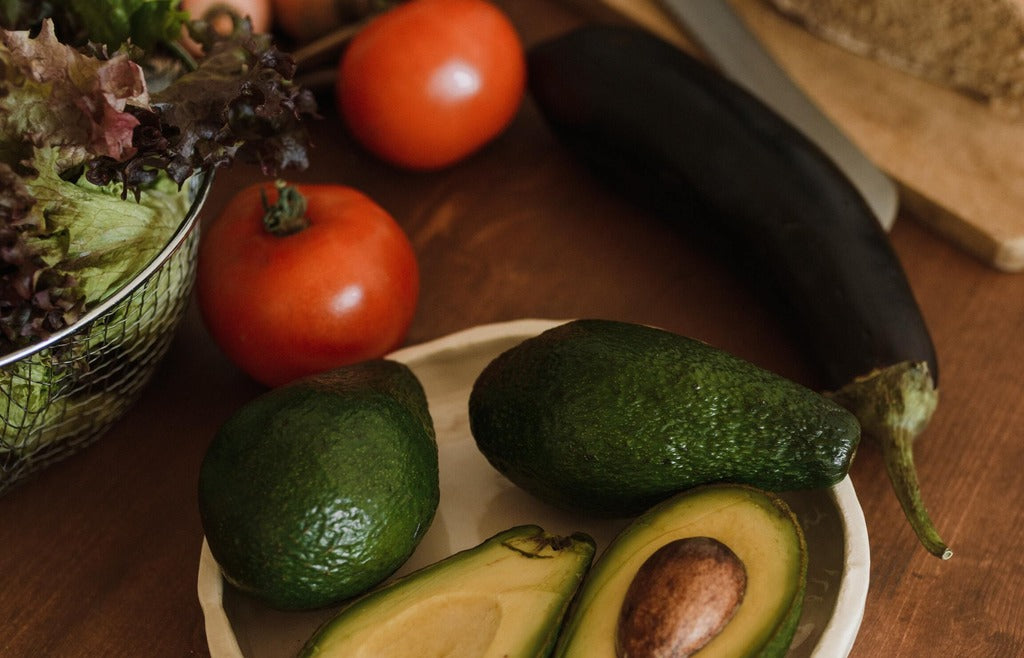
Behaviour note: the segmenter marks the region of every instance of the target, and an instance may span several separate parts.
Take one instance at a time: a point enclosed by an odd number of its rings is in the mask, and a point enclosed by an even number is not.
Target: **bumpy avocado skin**
[[[785,502],[775,494],[745,485],[716,484],[698,487],[667,499],[633,520],[612,542],[589,572],[562,629],[552,658],[585,658],[615,654],[616,624],[629,585],[638,569],[650,555],[673,540],[690,537],[710,537],[721,541],[740,558],[747,573],[747,588],[738,612],[716,637],[698,653],[706,658],[782,658],[787,654],[800,621],[806,589],[808,558],[806,540],[798,519]]]
[[[359,594],[385,579],[407,560],[430,525],[439,502],[438,451],[424,390],[408,366],[389,360],[372,360],[300,380],[270,391],[249,402],[223,424],[208,448],[199,473],[199,510],[208,544],[226,579],[241,590],[278,609],[306,609],[322,607]]]
[[[851,413],[816,392],[699,341],[647,326],[606,320],[577,320],[555,327],[500,354],[478,375],[469,400],[471,430],[478,446],[491,464],[516,484],[545,501],[564,508],[604,516],[632,516],[680,490],[712,482],[737,482],[777,491],[830,486],[845,477],[860,438],[860,425]]]

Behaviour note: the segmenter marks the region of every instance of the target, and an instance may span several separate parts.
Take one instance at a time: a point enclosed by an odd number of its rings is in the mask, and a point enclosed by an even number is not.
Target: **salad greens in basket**
[[[190,203],[180,187],[193,173],[227,164],[237,157],[257,160],[270,175],[287,166],[305,166],[306,138],[301,118],[316,112],[312,95],[290,83],[294,64],[264,35],[252,34],[242,22],[231,37],[219,38],[199,24],[192,24],[206,50],[193,69],[176,43],[188,18],[169,0],[67,0],[47,3],[6,3],[0,53],[3,83],[0,98],[0,352],[21,348],[74,322],[89,307],[126,281],[165,244]],[[171,79],[163,88],[149,90],[148,77]]]
[[[266,175],[275,176],[287,168],[305,168],[308,141],[303,120],[317,113],[312,94],[293,83],[294,64],[290,56],[278,50],[268,35],[253,33],[246,20],[237,20],[233,34],[220,36],[202,21],[192,21],[175,0],[0,0],[0,321],[0,358],[27,350],[71,326],[134,279],[163,252],[192,209],[196,177],[239,159],[258,163]],[[103,332],[90,331],[83,340],[61,341],[60,354],[16,360],[0,368],[1,406],[0,454],[19,448],[13,436],[63,414],[64,371],[93,367],[83,356],[111,352]],[[127,310],[144,324],[153,295]],[[160,272],[164,289],[181,283],[183,272]],[[202,53],[190,53],[179,42],[186,29]],[[132,319],[118,316],[115,320],[126,326]],[[107,394],[100,386],[91,395]]]

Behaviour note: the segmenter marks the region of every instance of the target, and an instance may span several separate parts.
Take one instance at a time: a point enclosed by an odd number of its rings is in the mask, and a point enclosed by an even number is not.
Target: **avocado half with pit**
[[[702,658],[746,656],[770,657],[786,655],[800,617],[806,584],[807,550],[802,528],[785,502],[774,494],[744,485],[708,485],[679,494],[648,510],[618,535],[588,574],[557,643],[555,656],[564,658],[633,655],[689,655],[697,651]]]
[[[356,600],[318,630],[301,651],[300,658],[396,658],[444,656],[448,658],[543,658],[550,654],[565,615],[596,551],[593,539],[581,532],[565,537],[549,534],[534,525],[512,527],[484,542],[399,579]]]

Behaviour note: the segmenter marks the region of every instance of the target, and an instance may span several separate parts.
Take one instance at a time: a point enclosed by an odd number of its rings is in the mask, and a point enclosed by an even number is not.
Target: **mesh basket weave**
[[[0,494],[47,465],[69,456],[97,439],[131,407],[166,352],[187,307],[195,276],[199,230],[197,218],[211,183],[211,176],[205,174],[190,181],[191,207],[168,244],[148,266],[112,296],[88,312],[80,321],[38,344],[0,357]]]

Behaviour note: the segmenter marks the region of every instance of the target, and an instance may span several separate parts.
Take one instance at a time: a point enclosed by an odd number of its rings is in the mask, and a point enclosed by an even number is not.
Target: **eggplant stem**
[[[913,459],[913,443],[929,423],[937,405],[938,395],[926,362],[902,362],[873,372],[850,383],[829,396],[851,411],[859,420],[864,434],[879,442],[886,467],[897,497],[909,522],[923,546],[932,554],[945,560],[953,556],[953,552],[940,537],[924,505]]]

